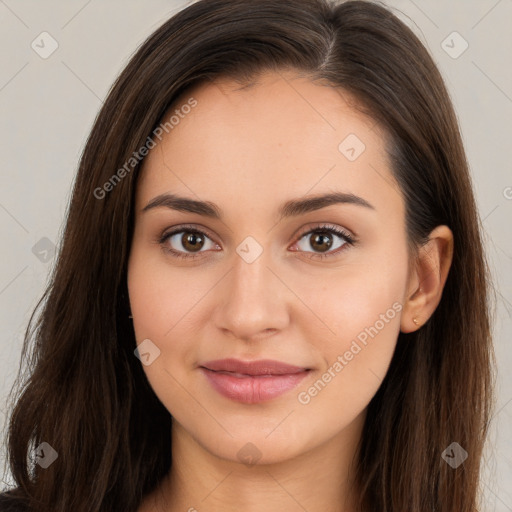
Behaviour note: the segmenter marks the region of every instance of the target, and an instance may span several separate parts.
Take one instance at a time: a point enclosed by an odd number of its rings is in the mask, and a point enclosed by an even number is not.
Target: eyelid
[[[307,226],[305,228],[301,228],[298,233],[294,235],[294,238],[298,240],[304,236],[313,232],[323,230],[329,231],[338,232],[347,238],[355,242],[357,239],[356,235],[347,229],[338,225],[327,222],[318,222],[316,223],[311,223]]]
[[[179,232],[189,230],[193,232],[197,232],[205,235],[213,241],[218,244],[215,240],[215,236],[205,227],[201,225],[193,224],[180,224],[164,230],[162,234],[158,238],[161,240]]]

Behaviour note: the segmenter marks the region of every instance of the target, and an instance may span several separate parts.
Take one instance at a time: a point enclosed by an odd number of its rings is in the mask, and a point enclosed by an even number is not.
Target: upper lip
[[[248,375],[252,376],[265,375],[278,375],[293,374],[308,370],[308,368],[300,367],[273,360],[264,360],[244,361],[232,358],[209,361],[200,366],[213,371],[223,371]]]

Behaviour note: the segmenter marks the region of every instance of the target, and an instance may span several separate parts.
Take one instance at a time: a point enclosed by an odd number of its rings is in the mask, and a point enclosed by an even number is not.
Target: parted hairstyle
[[[357,478],[361,512],[474,512],[479,506],[483,452],[493,403],[492,288],[482,244],[482,229],[476,206],[466,157],[451,99],[435,63],[417,36],[388,7],[368,1],[296,0],[197,0],[170,18],[142,43],[113,85],[95,121],[80,160],[57,258],[46,291],[33,312],[25,334],[20,371],[12,391],[7,436],[8,462],[16,487],[6,494],[12,510],[47,512],[135,512],[146,494],[152,491],[171,468],[171,417],[150,386],[135,352],[136,342],[129,314],[127,264],[134,225],[134,197],[141,161],[125,172],[107,194],[104,185],[146,142],[174,102],[188,87],[223,77],[248,85],[261,72],[291,69],[351,94],[362,110],[384,129],[393,173],[405,200],[408,243],[419,251],[436,225],[448,225],[455,235],[453,261],[439,305],[426,324],[414,333],[400,333],[389,370],[369,406],[357,455]],[[58,459],[46,470],[34,461],[33,449],[45,441],[58,452]],[[455,470],[440,455],[454,441],[467,450],[468,458]]]

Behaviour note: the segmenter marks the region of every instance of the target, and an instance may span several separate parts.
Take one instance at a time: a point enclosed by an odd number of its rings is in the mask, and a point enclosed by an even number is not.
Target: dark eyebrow
[[[203,201],[199,201],[183,197],[173,194],[162,194],[152,199],[141,211],[144,212],[159,207],[164,207],[175,210],[180,211],[193,213],[217,219],[221,219],[222,216],[219,208],[214,203]]]
[[[286,217],[297,216],[326,207],[335,204],[352,204],[375,210],[375,208],[368,202],[364,199],[351,193],[334,192],[332,193],[307,197],[303,199],[292,200],[288,201],[281,207],[279,211],[281,219]]]
[[[375,210],[373,206],[364,199],[351,193],[334,192],[327,194],[307,197],[303,199],[290,200],[283,204],[279,210],[280,219],[297,216],[335,204],[352,204]],[[174,194],[162,194],[152,199],[143,209],[142,213],[158,207],[164,207],[179,211],[193,213],[216,219],[222,219],[222,214],[220,208],[212,202],[196,200],[179,196]]]

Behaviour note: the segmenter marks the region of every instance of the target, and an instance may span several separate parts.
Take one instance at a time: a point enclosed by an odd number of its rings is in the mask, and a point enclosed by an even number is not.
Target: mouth
[[[233,374],[237,374],[241,376],[250,376],[289,375],[299,373],[310,369],[309,368],[297,366],[273,360],[266,360],[244,361],[231,358],[206,362],[201,367],[205,368],[212,371],[221,372],[227,372]]]
[[[212,361],[203,364],[200,369],[210,385],[219,393],[226,398],[242,403],[251,404],[268,401],[278,397],[296,387],[309,373],[311,369],[270,360],[250,361],[246,362],[234,359],[226,359],[222,360]]]

